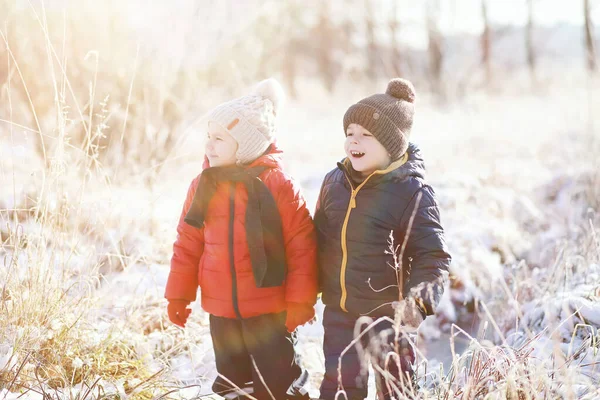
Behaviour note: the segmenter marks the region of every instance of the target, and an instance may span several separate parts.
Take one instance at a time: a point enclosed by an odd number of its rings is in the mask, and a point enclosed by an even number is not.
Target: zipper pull
[[[350,208],[352,209],[356,208],[356,203],[355,194],[354,192],[351,196],[350,203]]]

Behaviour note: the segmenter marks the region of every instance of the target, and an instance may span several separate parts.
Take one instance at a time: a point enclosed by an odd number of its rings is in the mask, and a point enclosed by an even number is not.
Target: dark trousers
[[[287,397],[285,393],[295,379],[300,376],[301,370],[296,362],[292,339],[285,326],[286,312],[275,314],[267,314],[245,319],[236,319],[217,317],[210,314],[210,330],[214,348],[217,372],[226,378],[239,388],[253,387],[254,391],[251,395],[259,400],[283,400]],[[220,376],[213,383],[213,391],[223,396],[227,393],[232,391],[232,385]],[[271,394],[263,384],[263,379]]]
[[[320,398],[324,400],[333,400],[338,390],[338,375],[341,375],[343,388],[348,400],[361,400],[367,397],[368,367],[368,362],[372,363],[375,371],[378,395],[379,400],[398,398],[397,393],[402,393],[413,384],[413,377],[414,351],[408,340],[401,336],[396,340],[393,325],[390,321],[380,321],[367,332],[362,337],[358,344],[353,344],[344,354],[341,360],[341,374],[338,372],[339,360],[343,351],[355,338],[355,327],[359,317],[328,306],[324,312],[323,322],[325,335],[323,347],[325,359],[325,373],[320,390]],[[386,385],[386,381],[378,369],[384,370],[388,377],[387,382],[394,382],[393,386]],[[360,332],[364,331],[370,323],[366,322],[360,326]],[[397,367],[400,363],[400,371]]]

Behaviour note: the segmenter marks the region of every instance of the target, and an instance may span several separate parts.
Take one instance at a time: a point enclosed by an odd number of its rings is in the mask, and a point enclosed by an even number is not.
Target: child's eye
[[[345,136],[350,137],[348,136],[353,136],[353,133],[351,132],[347,132],[347,135]]]

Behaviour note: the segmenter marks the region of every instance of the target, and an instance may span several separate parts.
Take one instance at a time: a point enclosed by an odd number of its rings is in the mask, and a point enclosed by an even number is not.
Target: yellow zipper
[[[350,215],[352,209],[356,208],[356,196],[358,192],[362,187],[368,180],[372,175],[368,176],[356,189],[352,189],[350,200],[346,215],[342,226],[341,237],[342,257],[342,261],[340,275],[340,284],[342,293],[341,295],[340,306],[343,311],[347,312],[345,305],[347,296],[347,292],[345,284],[345,273],[347,262],[347,258],[348,254],[347,250],[346,239],[347,227]],[[346,174],[344,174],[350,183],[350,187],[352,187],[352,184]]]
[[[404,164],[408,159],[408,155],[406,152],[405,155],[399,160],[393,163],[385,170],[377,170],[370,175],[355,189],[351,189],[351,194],[351,195],[347,211],[342,227],[341,234],[341,238],[342,258],[340,274],[341,297],[340,302],[340,308],[347,313],[346,305],[347,293],[345,282],[345,274],[347,263],[348,254],[346,241],[347,227],[352,208],[356,208],[356,197],[359,191],[373,175],[380,174],[384,174],[393,170]],[[352,182],[344,172],[344,175],[348,181],[351,188],[353,188]]]

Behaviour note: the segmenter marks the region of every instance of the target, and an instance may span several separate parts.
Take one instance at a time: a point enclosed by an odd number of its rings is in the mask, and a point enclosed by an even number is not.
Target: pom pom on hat
[[[390,95],[401,100],[408,101],[406,102],[414,103],[415,99],[415,89],[413,85],[410,81],[400,78],[397,78],[390,80],[387,87],[386,94]]]
[[[283,89],[277,80],[273,78],[269,78],[258,83],[254,89],[253,93],[257,95],[270,100],[273,104],[273,110],[276,115],[283,105],[285,101],[285,94]]]

